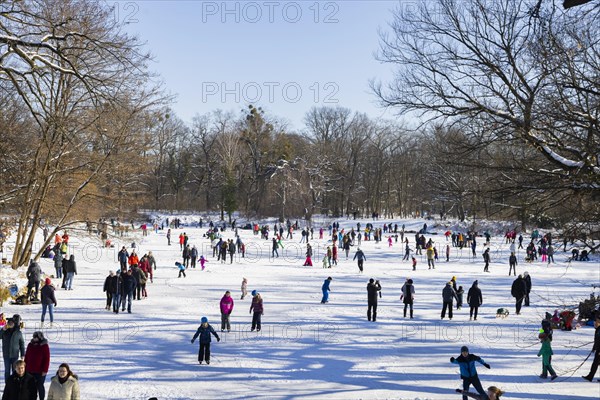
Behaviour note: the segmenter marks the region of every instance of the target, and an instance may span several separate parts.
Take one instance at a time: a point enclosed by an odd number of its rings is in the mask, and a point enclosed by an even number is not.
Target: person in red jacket
[[[184,241],[185,237],[183,233],[182,232],[179,236],[180,251],[181,250],[183,250]]]
[[[136,267],[139,263],[139,258],[135,252],[136,251],[132,251],[132,253],[129,257],[128,262],[130,268],[134,265],[136,265]]]
[[[140,268],[150,279],[152,284],[153,282],[153,271],[147,254],[145,254],[140,261]]]
[[[50,362],[50,352],[48,342],[41,331],[35,331],[33,335],[31,342],[28,344],[25,355],[25,359],[26,371],[34,377],[36,384],[39,398],[43,400],[45,397],[45,390],[44,385]]]

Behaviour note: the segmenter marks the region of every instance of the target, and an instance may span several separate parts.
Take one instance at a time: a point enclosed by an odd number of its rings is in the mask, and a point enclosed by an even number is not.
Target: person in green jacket
[[[554,370],[551,365],[551,360],[553,353],[551,346],[551,342],[548,334],[542,330],[540,330],[539,338],[542,344],[542,345],[537,355],[538,357],[542,356],[542,373],[539,377],[545,380],[548,376],[549,371],[551,375],[551,380],[558,378]]]

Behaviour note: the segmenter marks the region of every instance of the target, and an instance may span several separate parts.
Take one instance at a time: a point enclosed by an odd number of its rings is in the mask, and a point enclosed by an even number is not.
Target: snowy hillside
[[[599,399],[600,384],[583,381],[580,376],[589,373],[591,358],[581,366],[592,347],[594,328],[586,326],[570,332],[554,331],[553,365],[560,377],[554,382],[537,378],[541,371],[537,335],[544,312],[552,312],[562,304],[577,305],[600,281],[600,261],[566,263],[570,254],[558,249],[555,264],[525,263],[523,250],[519,251],[517,273],[528,271],[533,280],[532,305],[516,316],[510,290],[514,277],[508,277],[508,247],[499,233],[492,237],[490,273],[483,273],[483,238],[479,238],[476,258],[471,258],[469,249],[452,248],[450,262],[445,262],[446,240],[440,227],[432,236],[441,256],[434,270],[428,270],[424,250],[413,273],[410,261],[401,261],[405,249],[399,240],[388,247],[386,233],[383,242],[361,241],[366,257],[364,274],[359,274],[352,247],[348,261],[340,249],[338,266],[322,269],[323,252],[331,241],[319,240],[315,229],[313,267],[303,267],[305,248],[298,231],[292,240],[285,240],[279,258],[271,259],[271,243],[253,235],[251,230],[238,230],[247,250],[246,259],[236,257],[233,264],[222,264],[213,259],[209,240],[202,237],[206,229],[187,226],[173,232],[173,243],[169,247],[163,230],[143,238],[140,232],[115,244],[115,248],[102,248],[98,237],[71,230],[71,250],[76,257],[78,273],[72,291],[58,289],[54,327],[44,329],[50,343],[51,355],[50,377],[54,375],[60,363],[67,362],[80,378],[82,399],[225,399],[250,397],[356,399],[388,398],[415,399],[461,399],[453,390],[462,387],[458,367],[448,361],[465,345],[491,365],[491,369],[477,368],[484,388],[495,384],[507,392],[503,398],[557,400]],[[151,250],[158,261],[153,283],[148,282],[148,299],[134,302],[132,314],[105,311],[105,296],[102,290],[108,271],[119,269],[116,254],[123,244],[130,250],[134,240],[140,256]],[[484,296],[478,321],[469,321],[468,304],[456,311],[453,321],[440,320],[442,288],[453,275],[466,292],[477,279]],[[206,271],[187,269],[187,278],[179,278],[175,263],[182,256],[176,236],[185,231],[208,260]],[[211,365],[197,365],[198,343],[189,343],[204,315],[223,339],[218,343],[213,339]],[[240,301],[240,285],[243,277],[248,278],[248,289],[260,292],[264,300],[263,331],[250,333],[250,296]],[[18,312],[24,319],[26,344],[40,324],[41,306],[4,305],[2,310],[7,316]],[[368,278],[379,279],[383,288],[376,322],[366,321]],[[415,319],[403,318],[399,290],[407,277],[415,280]],[[219,300],[228,289],[235,300],[230,333],[220,331]],[[328,276],[333,277],[329,303],[321,304],[321,285]],[[1,280],[25,283],[8,266],[1,269]],[[412,231],[422,228],[423,220],[394,220]],[[39,261],[46,275],[54,274],[52,260]],[[496,318],[496,308],[505,307],[511,311],[506,319]],[[355,227],[356,221],[339,220],[342,228]],[[235,238],[230,228],[222,234],[224,238]],[[407,234],[413,248],[415,234]]]

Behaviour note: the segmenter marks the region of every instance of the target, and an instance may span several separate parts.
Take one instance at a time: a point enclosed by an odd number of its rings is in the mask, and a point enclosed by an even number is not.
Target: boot
[[[546,379],[547,379],[547,374],[545,373],[543,373],[539,375],[539,378]]]

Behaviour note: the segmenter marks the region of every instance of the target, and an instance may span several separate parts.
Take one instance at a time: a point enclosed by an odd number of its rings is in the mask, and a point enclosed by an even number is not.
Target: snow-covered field
[[[305,245],[300,243],[299,231],[292,240],[285,240],[279,258],[270,258],[271,241],[261,240],[249,230],[238,230],[247,247],[247,258],[220,265],[212,256],[208,240],[201,235],[207,230],[188,227],[173,231],[173,246],[167,246],[166,231],[133,236],[115,244],[115,249],[102,249],[98,238],[79,231],[69,231],[78,269],[73,291],[58,290],[54,326],[45,330],[51,349],[50,377],[54,375],[60,363],[66,361],[80,378],[82,399],[219,399],[250,397],[355,399],[376,398],[415,399],[461,399],[453,390],[462,387],[458,367],[448,360],[459,355],[462,344],[491,364],[492,369],[478,368],[483,387],[495,385],[506,391],[505,399],[599,399],[600,384],[583,381],[580,376],[589,372],[591,358],[577,370],[590,351],[594,329],[586,326],[571,332],[554,331],[553,365],[560,377],[554,382],[540,380],[541,363],[537,333],[545,311],[553,312],[558,304],[574,304],[590,295],[592,283],[600,283],[600,261],[565,263],[569,253],[557,252],[555,265],[523,262],[523,249],[519,254],[518,274],[528,270],[533,282],[532,305],[516,316],[510,290],[514,277],[508,277],[508,247],[499,233],[492,238],[490,273],[483,273],[483,238],[479,238],[476,259],[469,258],[470,251],[452,249],[451,262],[444,262],[443,249],[435,270],[428,270],[425,256],[418,256],[417,272],[413,272],[410,262],[401,261],[405,247],[399,242],[388,248],[386,234],[382,243],[363,241],[361,246],[367,257],[364,274],[359,274],[356,262],[346,258],[340,250],[340,265],[323,270],[321,261],[327,240],[311,240],[315,250],[314,267],[303,267]],[[129,248],[135,239],[140,256],[151,249],[158,262],[153,283],[148,283],[149,299],[134,302],[132,314],[106,312],[103,284],[109,270],[118,269],[116,254],[123,244]],[[440,320],[442,288],[453,275],[466,292],[477,278],[484,300],[478,321],[469,321],[468,306],[456,312],[453,321]],[[187,278],[178,278],[174,261],[181,259],[177,236],[184,230],[209,261],[205,271],[188,269]],[[211,365],[197,365],[198,344],[189,342],[204,315],[223,338],[219,344],[213,339]],[[264,298],[263,331],[250,333],[250,296],[240,301],[241,278],[247,277],[249,291],[258,290]],[[22,306],[5,304],[2,310],[7,316],[19,312],[24,320],[26,344],[39,325],[41,305]],[[376,322],[366,321],[366,285],[370,277],[380,280],[383,288]],[[399,291],[407,276],[415,280],[415,320],[403,319]],[[235,301],[231,333],[220,333],[219,301],[226,290],[231,291]],[[320,304],[322,281],[329,276],[333,277],[329,304]],[[421,229],[423,220],[395,220],[410,230]],[[15,272],[3,266],[0,277],[5,283],[15,279]],[[441,226],[432,237],[436,244],[446,248]],[[54,273],[52,260],[40,260],[41,268],[49,275]],[[507,307],[511,313],[507,319],[496,319],[496,308]],[[343,229],[355,226],[356,221],[339,220]],[[234,238],[233,231],[227,230],[223,237]],[[414,234],[407,235],[414,249]]]

